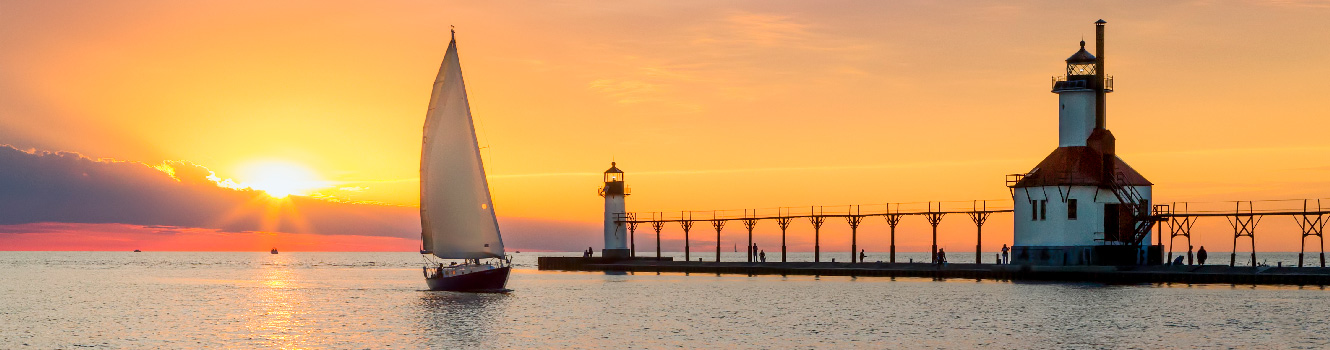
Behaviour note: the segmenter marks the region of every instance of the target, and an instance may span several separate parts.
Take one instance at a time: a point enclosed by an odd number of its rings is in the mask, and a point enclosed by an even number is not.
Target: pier
[[[1166,257],[1159,257],[1165,264],[1130,266],[1042,266],[982,263],[982,227],[991,214],[1012,213],[1011,202],[988,200],[810,207],[731,210],[629,213],[620,216],[615,222],[628,230],[632,257],[624,259],[598,257],[588,258],[541,257],[538,268],[544,270],[698,273],[714,274],[863,276],[1068,281],[1116,283],[1208,283],[1330,285],[1330,268],[1326,268],[1323,236],[1330,212],[1321,199],[1301,199],[1196,203],[1182,202],[1154,205],[1150,217],[1159,245],[1168,237]],[[1298,224],[1301,243],[1296,266],[1236,266],[1237,245],[1244,239],[1251,250],[1251,262],[1255,265],[1257,228],[1264,217],[1291,217]],[[1194,265],[1190,253],[1184,265],[1168,265],[1174,259],[1175,244],[1185,242],[1181,255],[1190,246],[1194,226],[1200,218],[1225,218],[1232,228],[1233,248],[1228,265]],[[720,248],[728,221],[740,221],[749,247],[753,246],[753,232],[761,222],[773,222],[781,232],[781,256],[779,262],[759,262],[754,252],[747,248],[747,262],[722,262]],[[975,228],[976,264],[937,264],[937,227],[943,219],[963,214]],[[930,226],[933,245],[930,263],[902,263],[896,261],[896,229],[903,219],[912,216],[922,217]],[[886,262],[858,262],[859,225],[872,218],[882,218],[889,228],[890,251]],[[821,227],[842,220],[850,227],[851,259],[847,262],[821,262]],[[813,228],[814,262],[788,262],[787,229],[796,222],[806,222]],[[690,231],[700,220],[715,230],[716,251],[713,261],[692,260]],[[682,231],[684,240],[684,262],[662,255],[660,243],[664,229],[676,225]],[[655,232],[655,256],[638,254],[634,231],[647,225]],[[1317,267],[1303,266],[1309,237],[1320,251]],[[1215,209],[1221,205],[1231,205],[1230,210]]]
[[[1177,266],[1042,266],[986,264],[866,263],[793,262],[777,263],[671,261],[646,258],[620,260],[596,258],[559,257],[539,257],[539,270],[628,272],[633,273],[665,273],[757,275],[797,275],[875,277],[901,277],[1014,281],[1051,281],[1123,284],[1148,283],[1277,284],[1290,285],[1330,285],[1330,268],[1308,267],[1233,267],[1221,265]]]

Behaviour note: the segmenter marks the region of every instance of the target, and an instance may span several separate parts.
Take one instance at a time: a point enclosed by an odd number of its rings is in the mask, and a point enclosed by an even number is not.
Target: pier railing
[[[744,219],[773,220],[779,218],[840,217],[864,217],[898,215],[925,215],[931,213],[949,213],[960,214],[978,211],[995,212],[1011,212],[1013,203],[1009,199],[995,200],[922,202],[872,204],[856,205],[824,205],[789,207],[772,207],[768,208],[683,211],[631,212],[637,219],[624,221],[652,222],[659,221],[667,222],[717,220],[740,220]]]
[[[1059,87],[1059,82],[1066,82],[1068,79],[1066,75],[1060,75],[1051,77],[1051,85],[1053,90],[1057,90]],[[1114,79],[1111,75],[1104,78],[1104,85],[1106,91],[1111,92],[1114,90]],[[1088,86],[1078,86],[1081,88],[1088,88]],[[1087,85],[1085,84],[1079,84],[1082,85]]]
[[[1300,246],[1297,265],[1303,267],[1308,237],[1316,237],[1320,247],[1319,261],[1322,268],[1326,266],[1324,243],[1324,233],[1326,224],[1330,221],[1330,198],[1319,199],[1285,199],[1242,201],[1184,202],[1155,205],[1153,219],[1162,224],[1157,225],[1159,232],[1158,236],[1162,243],[1164,223],[1169,227],[1169,239],[1168,262],[1173,260],[1174,242],[1179,236],[1186,240],[1186,247],[1191,247],[1192,229],[1198,219],[1208,217],[1222,217],[1226,219],[1233,230],[1233,242],[1230,258],[1230,266],[1235,266],[1239,240],[1245,238],[1249,241],[1252,265],[1256,264],[1256,230],[1262,219],[1267,216],[1287,216],[1296,221],[1300,230]],[[1188,248],[1186,264],[1191,264],[1193,257]]]
[[[693,211],[631,212],[619,217],[617,223],[627,226],[631,238],[631,254],[636,257],[635,232],[641,224],[648,224],[656,233],[656,256],[661,258],[660,239],[662,230],[668,226],[678,225],[684,232],[684,260],[691,260],[690,233],[697,222],[716,230],[715,260],[720,261],[720,245],[722,232],[728,221],[740,221],[748,234],[748,248],[753,246],[752,232],[759,221],[774,220],[781,231],[781,262],[788,262],[787,230],[793,222],[809,222],[814,228],[814,262],[820,262],[820,232],[827,219],[843,219],[851,228],[851,262],[858,262],[857,228],[865,218],[883,217],[890,226],[890,262],[896,262],[896,227],[904,216],[924,216],[932,227],[931,261],[937,262],[937,227],[947,214],[965,214],[976,226],[976,263],[982,262],[982,227],[991,214],[1014,212],[1011,200],[974,200],[966,201],[921,202],[848,205]],[[1174,202],[1141,207],[1150,210],[1148,219],[1157,230],[1157,244],[1163,245],[1164,230],[1167,226],[1169,239],[1167,261],[1173,261],[1175,241],[1180,237],[1186,240],[1186,247],[1190,247],[1192,230],[1197,220],[1209,217],[1225,217],[1233,230],[1233,243],[1229,266],[1236,266],[1237,244],[1243,238],[1249,240],[1252,265],[1256,264],[1256,229],[1265,216],[1288,216],[1296,221],[1301,231],[1298,267],[1303,266],[1308,237],[1317,238],[1320,249],[1320,266],[1325,268],[1324,239],[1325,226],[1330,222],[1330,198],[1316,199],[1296,199],[1206,202]],[[752,262],[758,258],[749,248],[747,259]],[[1188,253],[1188,265],[1192,258]]]
[[[847,205],[696,211],[633,212],[624,214],[618,222],[628,228],[631,237],[630,252],[636,257],[635,231],[639,224],[649,223],[656,233],[656,256],[660,257],[660,234],[666,223],[677,223],[684,232],[684,260],[691,260],[690,233],[695,222],[708,222],[716,231],[717,249],[715,253],[715,261],[719,262],[721,257],[720,246],[722,231],[727,221],[741,221],[748,232],[748,247],[753,247],[752,232],[758,221],[769,220],[776,221],[781,231],[781,262],[788,262],[787,230],[791,222],[807,220],[814,227],[814,262],[820,262],[820,231],[828,218],[843,218],[851,228],[851,262],[858,262],[857,228],[866,217],[883,217],[891,227],[889,261],[894,263],[896,254],[895,235],[896,227],[903,216],[925,216],[932,227],[933,242],[930,261],[938,262],[937,227],[947,214],[964,214],[971,218],[977,227],[976,262],[982,261],[982,226],[992,213],[1008,213],[1013,211],[1010,200],[973,200],[961,201],[891,203],[863,205]],[[751,249],[746,249],[748,262],[753,262],[757,257]]]

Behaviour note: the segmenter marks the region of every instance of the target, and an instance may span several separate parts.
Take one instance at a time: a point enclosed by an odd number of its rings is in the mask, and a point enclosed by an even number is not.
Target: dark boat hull
[[[510,272],[510,267],[500,267],[495,269],[479,271],[471,273],[451,276],[441,276],[433,278],[425,278],[430,290],[437,291],[455,291],[488,292],[501,291],[505,290],[506,282]]]

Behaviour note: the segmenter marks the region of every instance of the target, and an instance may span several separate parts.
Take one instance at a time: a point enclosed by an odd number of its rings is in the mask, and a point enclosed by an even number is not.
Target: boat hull
[[[478,271],[470,273],[450,276],[439,276],[431,278],[425,278],[430,290],[439,291],[495,292],[498,291],[504,291],[511,268],[506,266],[493,269]]]

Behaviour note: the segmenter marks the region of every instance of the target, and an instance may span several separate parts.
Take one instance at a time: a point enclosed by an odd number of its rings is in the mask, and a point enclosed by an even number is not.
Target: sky
[[[394,1],[0,1],[0,145],[0,250],[265,250],[273,245],[298,250],[414,251],[418,247],[417,182],[421,129],[433,80],[454,26],[471,106],[506,246],[518,250],[577,250],[600,245],[601,174],[613,160],[628,174],[630,212],[663,212],[824,207],[828,212],[856,204],[945,202],[947,208],[967,208],[976,200],[1010,206],[1003,175],[1026,172],[1057,146],[1056,101],[1049,84],[1083,37],[1093,45],[1095,19],[1107,20],[1107,70],[1117,88],[1108,99],[1108,125],[1117,138],[1117,154],[1153,182],[1156,203],[1189,202],[1195,210],[1229,210],[1237,200],[1330,198],[1330,115],[1324,105],[1330,68],[1330,1],[1036,2],[713,1],[532,2]],[[1258,229],[1258,251],[1297,251],[1299,229],[1289,217],[1268,217]],[[974,224],[955,214],[939,226],[941,245],[957,252],[974,249]],[[1204,219],[1196,226],[1195,245],[1230,248],[1233,231],[1223,219]],[[899,250],[927,251],[929,227],[922,217],[911,217],[898,228]],[[997,213],[984,227],[984,249],[995,250],[1011,240],[1011,216]],[[871,251],[886,251],[886,221],[874,218],[860,228],[860,245]],[[824,250],[848,250],[848,224],[831,222],[822,230]],[[791,227],[791,250],[812,250],[811,226],[804,222]],[[771,222],[754,231],[760,246],[778,247],[779,232]],[[680,250],[682,231],[672,226],[662,233],[666,250]],[[747,242],[738,224],[723,236],[721,246]],[[694,250],[714,249],[714,238],[694,239]],[[1300,201],[1256,202],[1257,208],[1300,205]]]

